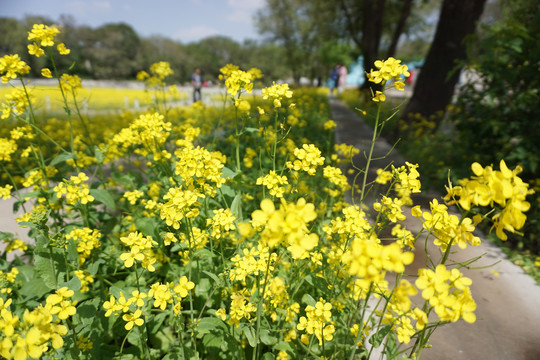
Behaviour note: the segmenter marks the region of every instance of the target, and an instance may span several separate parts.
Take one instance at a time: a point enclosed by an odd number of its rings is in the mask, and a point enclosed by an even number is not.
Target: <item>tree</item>
[[[139,48],[140,40],[136,32],[129,25],[122,23],[116,24],[107,24],[100,27],[93,31],[93,39],[89,39],[90,43],[85,48],[85,58],[89,60],[93,75],[97,78],[115,78],[120,79],[134,77],[139,70],[136,65],[136,58]]]
[[[413,121],[412,114],[419,114],[427,119],[438,112],[443,112],[449,103],[453,95],[455,86],[459,78],[461,69],[459,64],[466,59],[466,47],[464,41],[467,35],[473,34],[485,4],[486,0],[471,0],[467,1],[455,0],[444,0],[442,6],[435,36],[423,66],[417,78],[414,92],[400,118],[407,123]],[[397,126],[392,133],[392,137],[398,137],[398,130]]]
[[[332,4],[327,1],[314,0],[308,2],[301,0],[267,0],[267,6],[256,14],[256,22],[259,33],[270,35],[270,40],[281,45],[285,48],[285,61],[291,71],[294,81],[298,83],[301,76],[306,76],[312,78],[320,76],[321,60],[321,48],[327,41],[335,41],[339,42],[342,37],[336,30],[333,18],[334,12]]]

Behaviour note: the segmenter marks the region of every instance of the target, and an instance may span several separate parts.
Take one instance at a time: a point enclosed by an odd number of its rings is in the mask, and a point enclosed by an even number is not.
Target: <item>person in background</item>
[[[338,87],[337,85],[338,94],[342,92],[343,89],[347,79],[348,71],[346,65],[340,65],[338,69]]]
[[[191,76],[191,83],[193,87],[193,102],[201,101],[202,100],[201,95],[201,88],[203,84],[201,73],[199,68],[196,68],[194,72]]]
[[[339,81],[339,69],[340,65],[339,64],[335,66],[330,76],[331,83],[330,84],[330,95],[332,95],[334,94],[334,90],[336,90],[338,89]]]

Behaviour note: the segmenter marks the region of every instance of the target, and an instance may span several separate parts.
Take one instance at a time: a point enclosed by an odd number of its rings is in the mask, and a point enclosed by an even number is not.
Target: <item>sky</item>
[[[60,15],[72,15],[75,20],[76,25],[86,25],[95,28],[107,23],[114,23],[123,22],[128,24],[136,31],[139,36],[146,37],[153,35],[159,35],[186,43],[198,41],[208,36],[219,35],[227,36],[239,42],[248,39],[260,39],[253,22],[253,16],[257,10],[263,8],[266,0],[0,0],[0,17],[8,17],[21,19],[26,15],[40,15],[48,17],[54,21],[59,21]]]

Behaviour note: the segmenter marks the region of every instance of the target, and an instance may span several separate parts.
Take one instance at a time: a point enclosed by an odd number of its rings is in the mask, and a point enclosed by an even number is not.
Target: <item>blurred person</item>
[[[346,66],[342,64],[340,66],[339,64],[338,73],[337,88],[338,94],[341,93],[344,87],[348,75],[348,71]]]
[[[330,76],[331,83],[330,84],[330,94],[333,95],[335,90],[337,91],[339,83],[339,64],[337,64],[334,68]]]
[[[203,84],[202,76],[199,68],[196,68],[191,76],[191,83],[193,87],[193,102],[202,101],[201,92],[201,88]]]

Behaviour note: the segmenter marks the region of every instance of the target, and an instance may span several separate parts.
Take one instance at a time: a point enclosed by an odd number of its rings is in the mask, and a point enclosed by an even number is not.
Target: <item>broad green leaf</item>
[[[42,278],[36,278],[27,282],[26,281],[20,290],[19,289],[19,294],[27,298],[34,298],[34,297],[38,299],[51,292],[51,288],[47,286]]]
[[[281,341],[281,342],[274,346],[274,349],[281,351],[285,351],[291,353],[295,352],[294,351],[294,350],[290,344],[289,342]]]
[[[312,296],[308,294],[304,294],[304,296],[302,298],[302,302],[306,304],[311,306],[315,306],[316,305],[316,301]]]
[[[158,228],[158,224],[155,218],[138,218],[140,219],[136,219],[135,223],[138,230],[146,236],[152,236],[154,237],[159,234],[155,232]]]
[[[232,214],[236,217],[237,220],[239,220],[243,219],[242,212],[242,203],[241,205],[242,198],[240,194],[237,194],[233,200],[232,204],[231,205],[231,210]]]
[[[81,287],[81,283],[79,278],[76,276],[75,275],[72,279],[67,282],[60,283],[59,286],[60,287],[68,287],[68,289],[75,291],[79,291]]]
[[[252,133],[255,132],[260,132],[260,129],[258,128],[249,127],[245,127],[243,130],[246,132]]]
[[[275,345],[278,341],[278,339],[270,334],[270,332],[266,329],[261,329],[260,332],[260,339],[265,345],[269,345],[270,346]]]
[[[202,340],[204,346],[207,347],[215,347],[220,348],[223,343],[224,343],[224,339],[222,334],[210,333],[206,333],[208,334],[205,334]]]
[[[64,152],[55,157],[50,163],[49,166],[53,167],[54,166],[60,163],[64,162],[69,159],[77,159],[77,157],[72,153],[68,153]]]
[[[216,285],[221,283],[222,282],[217,275],[214,274],[210,272],[203,270],[201,271],[208,276],[212,279],[213,279],[216,284]]]
[[[389,333],[392,328],[392,324],[388,324],[378,331],[369,339],[369,343],[373,345],[375,347],[379,347],[382,343],[387,334]]]
[[[94,155],[98,164],[102,164],[105,158],[105,156],[101,150],[96,146],[94,149]]]
[[[226,331],[227,327],[225,323],[220,319],[216,317],[205,317],[200,320],[197,326],[197,330],[200,334],[205,333],[212,331]]]
[[[257,343],[255,336],[252,329],[246,324],[242,324],[241,327],[242,331],[245,335],[247,340],[251,347],[255,347]]]
[[[230,178],[232,179],[239,174],[238,173],[238,172],[232,170],[226,167],[223,167],[222,170],[222,177],[226,178]]]
[[[103,204],[108,208],[111,210],[115,210],[116,209],[116,205],[115,201],[113,197],[107,190],[103,189],[90,189],[90,195],[92,195],[95,199]]]
[[[59,249],[53,248],[51,252],[46,249],[40,248],[42,249],[37,248],[34,257],[34,263],[37,274],[42,278],[46,286],[50,289],[56,289],[57,285],[65,278],[65,261],[63,255]]]

